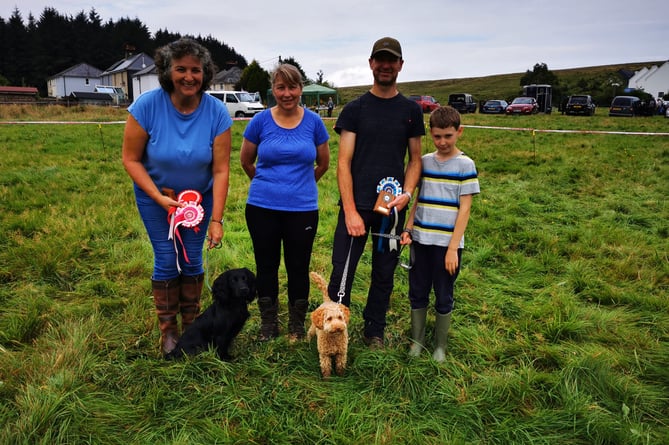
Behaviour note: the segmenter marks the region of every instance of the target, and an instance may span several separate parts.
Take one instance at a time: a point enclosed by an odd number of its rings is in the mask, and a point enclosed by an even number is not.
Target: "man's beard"
[[[396,83],[397,75],[393,75],[389,78],[385,75],[382,80],[380,76],[376,74],[374,75],[375,83],[381,86],[392,86]]]

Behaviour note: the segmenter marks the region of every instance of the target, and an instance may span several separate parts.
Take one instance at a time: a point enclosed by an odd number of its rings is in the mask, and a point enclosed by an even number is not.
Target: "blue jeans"
[[[198,227],[197,233],[193,228],[180,227],[179,231],[189,260],[187,263],[181,243],[177,240],[176,247],[173,239],[168,239],[169,231],[169,224],[166,211],[152,199],[145,194],[142,190],[135,186],[135,193],[138,210],[147,232],[153,249],[154,257],[154,266],[152,280],[168,280],[178,277],[180,273],[177,267],[177,258],[181,269],[181,274],[185,276],[195,276],[203,273],[203,249],[211,213],[214,194],[210,191],[203,195],[203,199],[201,204],[205,211],[205,215]]]

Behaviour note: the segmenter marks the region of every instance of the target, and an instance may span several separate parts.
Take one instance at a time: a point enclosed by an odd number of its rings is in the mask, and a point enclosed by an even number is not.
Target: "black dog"
[[[186,355],[193,355],[206,349],[210,346],[214,346],[221,360],[230,360],[229,348],[232,342],[241,330],[249,316],[248,305],[256,296],[255,275],[246,268],[227,270],[217,277],[212,287],[213,302],[186,330],[179,340],[174,350],[164,357],[169,360],[178,359]]]

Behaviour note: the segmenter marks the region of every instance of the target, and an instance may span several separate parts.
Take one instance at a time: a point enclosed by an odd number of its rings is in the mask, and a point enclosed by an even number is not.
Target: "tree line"
[[[17,7],[8,19],[0,18],[0,85],[37,87],[40,95],[46,96],[47,78],[80,63],[86,63],[104,71],[129,54],[143,52],[153,57],[157,48],[180,38],[180,34],[160,29],[152,36],[146,25],[137,19],[124,18],[104,22],[93,7],[87,14],[83,10],[74,16],[61,14],[53,7],[46,7],[37,19],[30,13],[25,21]],[[207,47],[220,71],[235,66],[245,69],[248,64],[245,58],[227,45],[210,36],[191,36]]]

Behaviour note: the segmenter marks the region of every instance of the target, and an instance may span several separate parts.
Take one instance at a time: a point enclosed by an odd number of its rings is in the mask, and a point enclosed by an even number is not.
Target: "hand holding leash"
[[[412,242],[412,235],[413,233],[412,229],[404,229],[401,234],[400,237],[400,243],[403,247],[405,245],[410,245]]]

